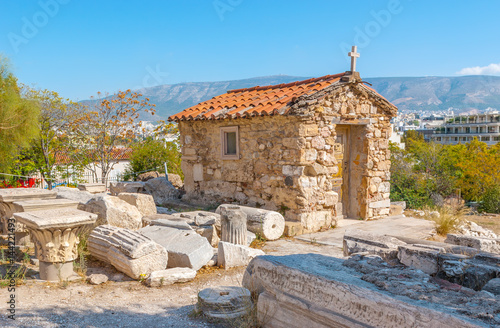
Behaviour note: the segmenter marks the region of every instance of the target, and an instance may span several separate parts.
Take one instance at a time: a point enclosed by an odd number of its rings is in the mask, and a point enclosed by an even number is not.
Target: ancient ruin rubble
[[[73,268],[73,261],[78,258],[77,246],[80,234],[84,233],[91,228],[97,219],[97,215],[72,208],[62,208],[55,210],[44,210],[29,212],[15,213],[13,217],[26,227],[32,237],[35,245],[36,255],[39,260],[40,279],[50,281],[58,281],[67,279],[74,275]]]
[[[264,238],[268,240],[276,240],[282,236],[285,228],[285,221],[282,215],[278,212],[255,208],[243,206],[239,206],[240,210],[247,215],[247,224],[248,230],[252,232],[260,235]],[[227,204],[223,204],[217,208],[216,213],[222,214],[222,209],[231,205]]]
[[[500,324],[500,319],[496,314],[500,309],[500,299],[489,293],[475,291],[437,278],[433,278],[421,271],[401,266],[392,268],[378,256],[374,255],[365,256],[357,255],[346,261],[331,257],[315,254],[300,254],[285,256],[258,256],[247,266],[242,285],[258,295],[257,314],[260,322],[265,322],[265,326],[274,328],[331,327],[436,327],[486,327]]]
[[[81,209],[98,215],[97,225],[102,225],[107,224],[132,230],[136,230],[142,227],[142,215],[136,207],[119,198],[114,196],[104,195],[93,198],[85,204],[80,206]]]
[[[81,191],[86,191],[93,194],[101,193],[105,193],[106,191],[106,185],[102,183],[84,183],[82,184],[78,184],[78,189]]]
[[[182,230],[166,226],[155,225],[151,225],[140,229],[138,232],[148,237],[165,248],[168,253],[168,268],[181,267],[188,267],[197,270],[206,265],[213,255],[213,249],[206,239],[195,232],[191,230]]]
[[[111,264],[118,270],[126,274],[134,279],[149,275],[151,272],[165,269],[168,262],[168,255],[164,248],[145,236],[130,230],[109,225],[103,225],[95,228],[89,236],[87,243],[91,255],[104,262]]]
[[[182,267],[172,268],[164,270],[156,271],[152,272],[145,281],[146,285],[150,287],[159,287],[173,284],[178,283],[188,282],[192,280],[196,277],[197,271],[190,268]]]
[[[218,246],[217,265],[222,266],[226,269],[234,267],[243,266],[247,265],[251,260],[257,256],[266,254],[262,250],[258,249],[251,248],[247,246],[243,245],[239,245],[221,241]]]
[[[198,293],[198,298],[197,309],[202,312],[206,316],[215,319],[234,319],[245,315],[249,315],[252,307],[252,303],[250,291],[241,287],[227,286],[229,287],[217,287],[204,289]]]
[[[247,216],[244,212],[240,210],[239,206],[228,205],[221,207],[220,211],[221,217],[221,240],[225,242],[242,245],[247,245]]]
[[[153,197],[151,195],[136,193],[120,193],[117,197],[136,207],[143,216],[153,215],[157,213],[156,208]]]

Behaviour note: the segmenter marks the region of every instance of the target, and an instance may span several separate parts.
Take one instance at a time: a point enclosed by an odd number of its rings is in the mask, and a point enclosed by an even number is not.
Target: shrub
[[[434,221],[436,226],[436,232],[440,235],[445,236],[449,233],[455,232],[461,224],[462,225],[465,220],[465,216],[468,212],[468,208],[451,206],[444,205],[446,206],[432,208],[428,207],[424,208],[424,218],[428,220]]]
[[[500,186],[495,186],[487,189],[481,198],[481,202],[479,208],[478,208],[480,212],[496,213],[500,213]]]

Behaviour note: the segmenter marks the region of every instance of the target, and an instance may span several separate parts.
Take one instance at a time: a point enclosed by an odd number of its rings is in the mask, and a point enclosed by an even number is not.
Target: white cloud
[[[479,67],[481,66],[463,68],[455,74],[462,75],[500,75],[500,63],[496,64],[492,63],[492,64],[485,66]]]

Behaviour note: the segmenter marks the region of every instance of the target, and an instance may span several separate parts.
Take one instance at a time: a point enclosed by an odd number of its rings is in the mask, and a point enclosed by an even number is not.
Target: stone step
[[[0,202],[9,203],[16,201],[20,201],[32,199],[55,199],[57,195],[56,191],[49,190],[36,188],[11,188],[7,189],[0,189]]]
[[[80,202],[67,199],[33,199],[31,200],[17,201],[13,203],[15,207],[15,212],[28,212],[42,210],[46,210],[62,208],[77,208],[79,203]]]

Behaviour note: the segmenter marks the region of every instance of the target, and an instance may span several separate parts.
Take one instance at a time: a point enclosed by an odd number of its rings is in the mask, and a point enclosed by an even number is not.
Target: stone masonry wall
[[[231,202],[283,212],[286,220],[301,222],[305,231],[316,231],[323,227],[331,227],[342,214],[338,191],[335,187],[339,180],[339,170],[335,151],[340,149],[336,143],[336,124],[356,124],[357,156],[351,156],[351,162],[356,162],[356,170],[360,183],[354,193],[349,193],[359,205],[359,217],[366,219],[388,216],[390,202],[389,198],[390,156],[388,145],[390,130],[389,115],[381,110],[380,105],[361,89],[347,85],[329,91],[323,97],[301,101],[292,107],[292,115],[245,118],[229,120],[194,121],[181,121],[179,125],[183,157],[182,168],[185,175],[186,198],[193,202],[205,204]],[[239,126],[241,159],[237,160],[222,160],[221,155],[221,141],[220,126]]]

